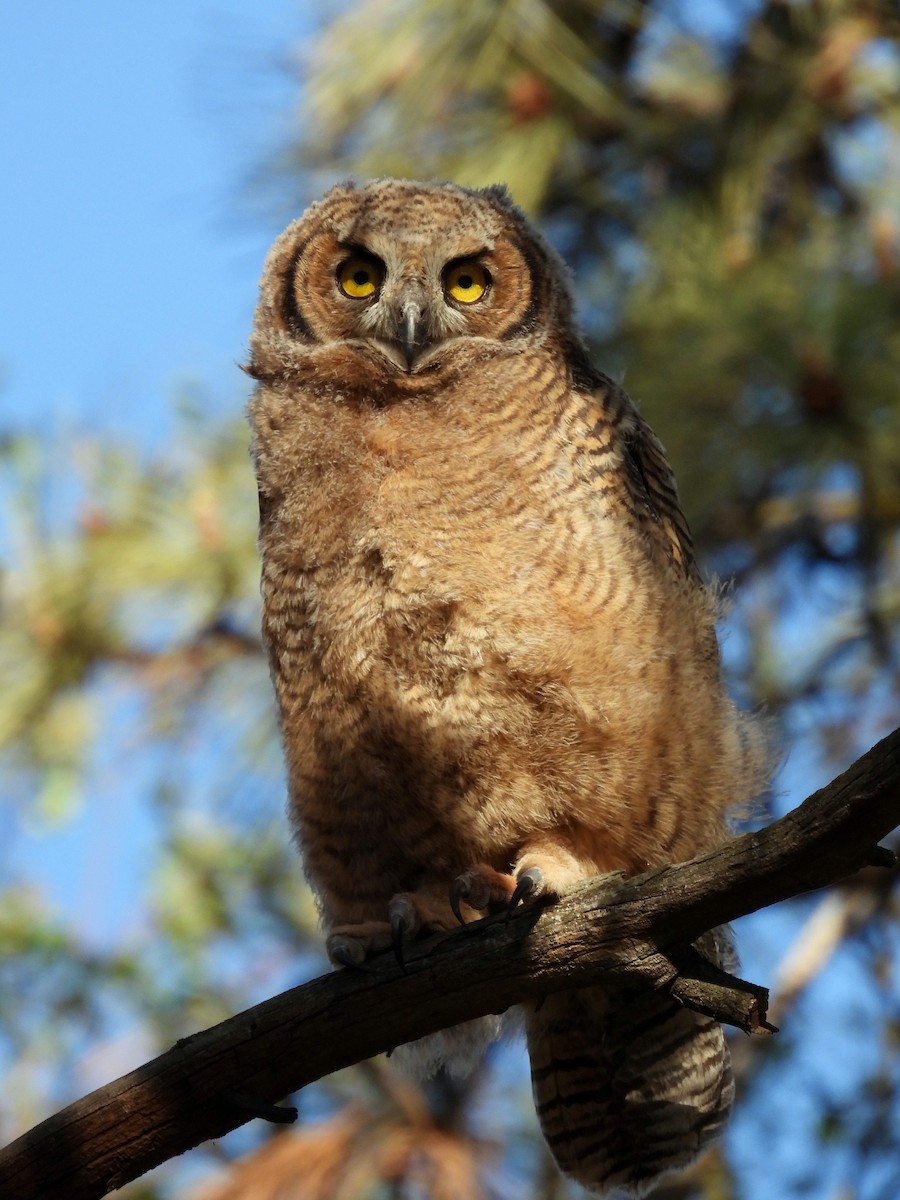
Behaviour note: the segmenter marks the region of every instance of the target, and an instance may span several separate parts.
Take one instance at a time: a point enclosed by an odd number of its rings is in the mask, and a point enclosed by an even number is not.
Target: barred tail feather
[[[526,1012],[526,1029],[535,1101],[544,1136],[562,1172],[601,1195],[618,1188],[631,1197],[645,1196],[662,1174],[686,1166],[723,1127],[730,1111],[734,1091],[728,1048],[720,1024],[676,1005],[670,1000],[653,992],[607,992],[593,988],[548,996],[542,1004]]]

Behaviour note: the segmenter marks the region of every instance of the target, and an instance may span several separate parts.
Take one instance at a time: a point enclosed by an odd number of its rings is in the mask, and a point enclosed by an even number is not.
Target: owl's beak
[[[377,321],[374,325],[371,345],[398,368],[409,374],[415,373],[434,346],[428,319],[428,299],[422,287],[413,282],[386,297],[383,302],[373,307],[372,312]]]
[[[398,341],[407,365],[407,370],[411,371],[419,350],[423,349],[423,331],[422,310],[419,304],[410,300],[402,305]]]

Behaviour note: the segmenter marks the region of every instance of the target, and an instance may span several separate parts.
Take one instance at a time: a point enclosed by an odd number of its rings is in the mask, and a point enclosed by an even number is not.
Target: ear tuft
[[[500,183],[496,183],[488,186],[480,190],[480,194],[490,201],[505,209],[510,209],[516,207],[506,184]]]

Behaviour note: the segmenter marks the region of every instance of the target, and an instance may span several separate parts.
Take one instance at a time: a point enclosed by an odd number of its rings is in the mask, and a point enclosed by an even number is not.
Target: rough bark
[[[613,977],[630,985],[666,989],[683,1003],[750,1032],[766,1032],[766,989],[728,976],[700,957],[689,945],[708,929],[776,902],[831,884],[869,864],[891,866],[894,857],[876,844],[900,822],[900,733],[898,729],[791,813],[762,830],[741,836],[694,860],[628,879],[607,876],[590,882],[551,906],[525,908],[429,939],[409,949],[405,974],[390,956],[375,961],[377,972],[337,971],[275,997],[212,1028],[180,1041],[169,1052],[63,1109],[0,1152],[0,1194],[22,1200],[95,1200],[206,1139],[219,1137],[256,1116],[290,1121],[293,1110],[273,1107],[274,1102],[326,1074],[443,1027],[558,990]]]

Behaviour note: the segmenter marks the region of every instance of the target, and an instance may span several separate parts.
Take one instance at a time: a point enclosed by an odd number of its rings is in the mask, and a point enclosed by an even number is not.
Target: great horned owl
[[[291,809],[334,963],[351,965],[416,932],[448,928],[521,897],[558,893],[586,877],[688,859],[724,838],[724,811],[757,789],[750,735],[722,689],[710,592],[700,583],[688,530],[662,447],[621,388],[591,365],[574,321],[566,268],[504,191],[385,180],[335,188],[277,239],[265,265],[248,369],[259,383],[250,407],[259,486],[264,630],[280,709]],[[651,993],[637,997],[599,986],[551,996],[524,1014],[536,1104],[544,1134],[561,1169],[590,1188],[645,1193],[660,1173],[687,1163],[724,1123],[733,1093],[726,1043],[719,1025]],[[479,1040],[472,1026],[418,1044],[408,1058],[433,1068]]]

